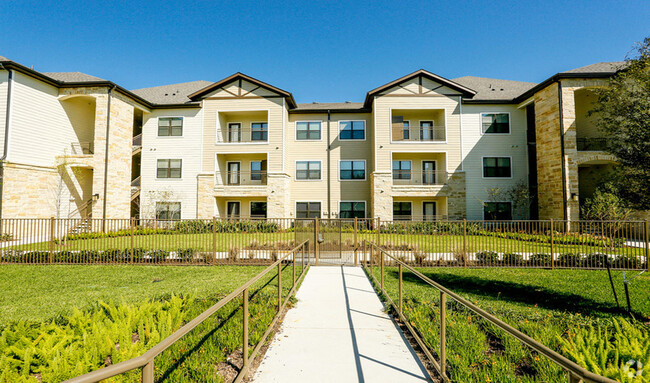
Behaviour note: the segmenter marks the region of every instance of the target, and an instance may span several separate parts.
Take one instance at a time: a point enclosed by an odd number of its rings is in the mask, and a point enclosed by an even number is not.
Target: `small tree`
[[[598,221],[624,221],[629,219],[631,211],[626,205],[622,198],[615,194],[609,191],[604,191],[601,189],[597,189],[592,197],[586,199],[582,207],[582,217],[587,220]]]
[[[614,144],[608,146],[608,151],[617,157],[620,164],[617,169],[614,181],[618,186],[620,196],[631,206],[637,209],[645,210],[650,209],[650,194],[647,189],[650,184],[650,37],[638,44],[633,56],[627,58],[625,68],[613,77],[609,86],[596,89],[599,101],[590,113],[597,114],[596,125],[610,140]]]

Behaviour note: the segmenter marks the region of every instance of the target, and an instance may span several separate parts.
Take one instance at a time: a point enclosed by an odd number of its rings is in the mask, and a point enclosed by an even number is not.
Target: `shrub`
[[[622,268],[637,269],[642,268],[643,264],[642,259],[634,255],[618,255],[612,265],[617,268]]]
[[[420,266],[423,265],[423,264],[426,259],[426,253],[419,251],[414,251],[414,257],[416,265]]]
[[[561,266],[570,267],[576,267],[581,266],[583,258],[581,254],[577,253],[562,253],[558,258],[558,262]]]
[[[23,262],[41,263],[45,263],[49,262],[49,252],[45,251],[33,251],[29,252],[25,252],[19,257],[21,257]]]
[[[583,266],[588,267],[601,268],[606,266],[610,259],[609,255],[600,253],[591,253],[584,258]]]
[[[188,221],[179,221],[175,223],[172,229],[174,231],[185,234],[203,233],[212,232],[212,222],[208,221],[200,220],[190,220]]]
[[[100,260],[100,253],[96,250],[81,250],[79,253],[79,257],[82,261],[83,262],[96,262]]]
[[[465,251],[461,248],[455,247],[457,248],[452,248],[452,252],[456,261],[459,265],[463,265],[466,263],[467,259],[467,255]]]
[[[531,265],[538,266],[550,266],[552,263],[552,258],[550,254],[542,253],[537,253],[530,256],[530,261]]]
[[[60,251],[58,252],[53,253],[54,261],[55,262],[70,263],[74,262],[77,254],[74,253],[70,251]]]
[[[497,252],[484,250],[476,252],[476,257],[479,263],[482,264],[495,264],[497,263],[499,258]]]
[[[153,250],[148,252],[147,255],[153,262],[160,262],[164,261],[168,258],[170,254],[169,251],[168,251],[157,249],[158,250]]]
[[[238,247],[230,247],[228,253],[228,257],[229,261],[233,262],[237,262],[239,258],[239,252],[240,252]]]
[[[122,250],[112,249],[111,250],[107,250],[103,252],[103,256],[106,261],[121,261],[124,259],[123,252]]]
[[[270,257],[271,255],[271,260],[272,262],[276,262],[278,259],[278,251],[274,250],[272,252],[271,250]]]
[[[504,253],[502,257],[504,265],[521,265],[524,263],[523,256],[522,254],[514,253]]]

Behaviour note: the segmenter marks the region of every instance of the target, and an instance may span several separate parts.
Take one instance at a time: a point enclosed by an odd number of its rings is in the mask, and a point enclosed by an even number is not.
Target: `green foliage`
[[[535,253],[537,254],[532,254],[530,257],[530,263],[533,265],[538,266],[542,266],[546,265],[550,266],[552,262],[552,258],[550,254],[544,253]]]
[[[617,74],[607,87],[597,88],[598,102],[593,112],[598,116],[596,123],[598,128],[605,133],[608,139],[617,144],[608,146],[607,150],[616,156],[621,165],[617,167],[615,181],[623,198],[635,208],[643,210],[650,209],[650,195],[647,191],[647,186],[650,182],[650,36],[638,45],[635,57],[628,58],[625,69]]]
[[[562,352],[575,362],[594,373],[614,379],[620,382],[633,383],[650,382],[650,333],[649,329],[635,324],[623,318],[613,319],[613,326],[597,325],[590,325],[573,328],[562,336],[557,336],[557,340],[560,344]]]
[[[506,265],[523,265],[524,263],[522,254],[514,253],[507,252],[502,255],[503,263]]]
[[[493,251],[492,251],[482,250],[484,251],[480,251],[476,252],[476,257],[479,263],[483,265],[495,265],[498,263],[499,257],[498,253]]]
[[[581,254],[577,253],[563,253],[558,257],[558,261],[559,265],[567,267],[578,267],[582,265],[583,257]]]
[[[625,202],[618,196],[612,193],[604,192],[599,189],[597,189],[591,197],[586,199],[581,209],[582,217],[583,219],[596,221],[623,221],[628,220],[631,213],[630,209],[625,206]]]

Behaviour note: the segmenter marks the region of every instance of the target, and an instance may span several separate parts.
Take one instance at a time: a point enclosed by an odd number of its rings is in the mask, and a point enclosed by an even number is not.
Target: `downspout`
[[[11,104],[13,85],[13,70],[5,68],[1,63],[0,65],[0,69],[6,69],[8,73],[8,83],[6,105],[5,130],[4,134],[3,153],[1,158],[0,156],[0,221],[2,218],[2,212],[3,214],[2,206],[4,186],[4,172],[5,162],[8,155],[9,129],[11,121]]]
[[[330,130],[331,112],[329,109],[327,112],[327,200],[328,218],[332,218],[331,215],[332,214],[331,209],[331,149]]]
[[[108,89],[107,112],[106,129],[105,146],[104,179],[104,192],[103,201],[102,224],[102,232],[104,232],[106,227],[107,192],[108,167],[109,151],[109,137],[110,127],[111,105],[111,95],[113,90],[115,89],[116,85],[113,85],[113,87]]]
[[[558,89],[558,107],[560,127],[561,161],[562,186],[563,204],[563,219],[565,222],[565,229],[568,225],[568,213],[566,176],[565,161],[565,144],[564,140],[565,136],[564,134],[563,111],[562,88],[561,81],[557,79]]]

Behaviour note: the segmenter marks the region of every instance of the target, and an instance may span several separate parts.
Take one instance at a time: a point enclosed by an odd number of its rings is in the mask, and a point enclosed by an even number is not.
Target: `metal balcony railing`
[[[606,151],[611,144],[615,143],[611,140],[606,138],[576,138],[577,148],[578,151]]]
[[[242,186],[259,185],[267,185],[267,171],[227,171],[225,172],[215,172],[215,186],[237,186],[244,185]]]
[[[392,126],[392,141],[425,142],[437,142],[446,140],[446,131],[445,126],[416,126],[406,127]]]
[[[142,146],[142,133],[133,137],[132,144],[133,147],[138,147]]]
[[[422,171],[400,170],[393,170],[393,185],[415,185],[426,186],[443,185],[447,184],[449,176],[446,171]]]
[[[268,143],[268,128],[266,129],[237,128],[228,127],[220,130],[217,137],[217,142],[222,143]]]
[[[72,142],[71,145],[71,154],[74,155],[82,155],[93,154],[93,143],[91,142]]]

